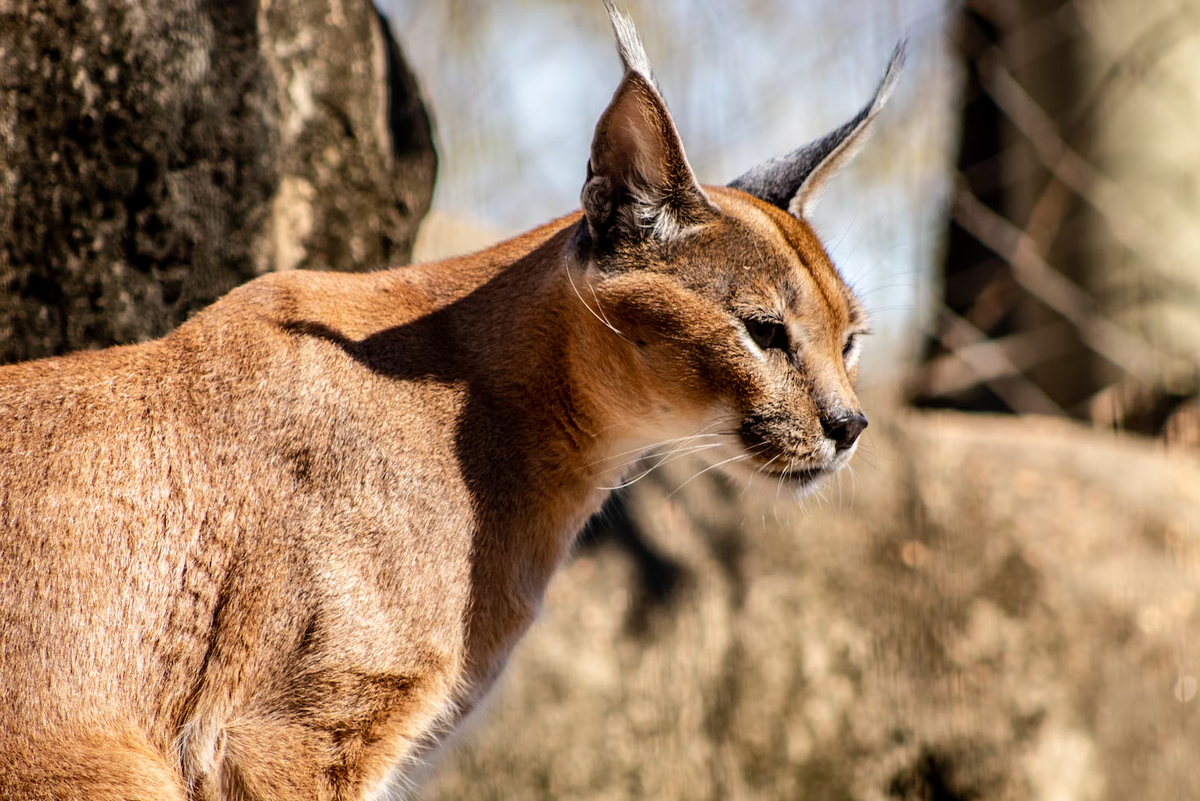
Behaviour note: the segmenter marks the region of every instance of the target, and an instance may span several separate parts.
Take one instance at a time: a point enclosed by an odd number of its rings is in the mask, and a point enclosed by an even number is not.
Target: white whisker
[[[631,415],[619,421],[599,429],[591,434],[594,438],[598,436],[620,426],[628,426],[633,423],[663,415],[660,410],[651,410],[639,415]],[[679,438],[670,438],[657,443],[652,443],[634,450],[633,452],[650,450]],[[696,433],[703,433],[716,426],[728,421],[718,419],[712,421],[698,429]],[[739,432],[731,430],[717,433],[729,435],[735,435]]]
[[[720,447],[722,443],[711,443],[669,451],[660,459],[652,464],[646,469],[631,479],[624,481],[613,487],[598,487],[602,489],[612,491],[627,488],[648,475],[659,467],[667,463],[704,450]]]
[[[708,466],[693,475],[681,484],[667,496],[669,498],[673,496],[686,485],[700,476],[725,464],[742,460],[747,459],[753,454],[752,450],[737,455]]]
[[[598,297],[593,286],[589,284],[588,288],[594,299],[596,304],[596,308],[603,319],[603,322],[612,330],[620,334],[620,332],[612,325],[603,309]]]
[[[787,466],[784,471],[781,471],[778,476],[777,482],[776,501],[778,501],[782,488],[786,474],[792,472],[794,468],[795,459],[792,457],[788,457]]]
[[[715,432],[707,433],[701,432],[696,434],[686,435],[661,441],[597,459],[585,465],[581,469],[594,467],[608,462],[633,461],[642,455],[666,447],[684,443],[695,439],[728,436],[727,432]]]
[[[575,283],[571,274],[570,264],[566,268],[567,277],[574,293],[587,310],[599,321],[621,338],[628,341],[624,335],[617,329],[604,317],[599,314],[584,300]],[[594,296],[595,296],[594,290],[589,286]],[[596,303],[599,305],[598,298]]]

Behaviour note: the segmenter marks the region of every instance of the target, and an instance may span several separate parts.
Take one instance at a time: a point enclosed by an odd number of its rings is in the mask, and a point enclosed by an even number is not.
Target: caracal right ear
[[[680,236],[689,229],[715,218],[717,211],[699,185],[687,161],[681,141],[670,114],[652,78],[645,53],[633,23],[610,3],[606,3],[624,70],[623,78],[595,129],[586,181],[580,200],[593,241],[604,246],[624,237],[668,240]]]
[[[906,59],[906,43],[901,41],[894,51],[871,101],[852,119],[830,133],[785,155],[760,164],[729,183],[730,187],[744,191],[787,211],[797,218],[807,218],[826,187],[829,179],[855,156],[867,139],[873,122],[892,94],[902,73]]]

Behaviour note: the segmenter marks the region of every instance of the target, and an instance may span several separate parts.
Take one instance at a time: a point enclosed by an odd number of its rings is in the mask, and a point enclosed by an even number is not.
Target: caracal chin
[[[401,793],[422,761],[488,691],[538,611],[548,583],[584,523],[647,447],[690,436],[716,462],[803,490],[845,466],[867,421],[853,390],[867,317],[804,219],[826,180],[856,151],[896,83],[904,50],[897,49],[871,102],[838,130],[721,186],[699,186],[630,20],[609,8],[624,74],[596,128],[578,211],[471,257],[365,274],[277,273],[243,285],[160,341],[0,367],[0,798],[31,799],[368,799]]]

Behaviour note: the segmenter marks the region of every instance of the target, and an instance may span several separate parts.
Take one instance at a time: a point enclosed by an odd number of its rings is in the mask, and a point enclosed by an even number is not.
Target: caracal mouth
[[[797,468],[781,470],[760,470],[756,471],[752,482],[757,479],[767,482],[767,486],[788,490],[798,498],[815,490],[823,481],[837,472],[845,464],[840,461],[826,467],[819,467]]]
[[[796,466],[788,466],[781,469],[772,469],[774,465],[753,466],[744,462],[737,466],[743,469],[735,471],[742,473],[744,478],[751,480],[762,479],[804,493],[816,488],[822,481],[836,474],[848,464],[857,448],[856,443],[849,448],[839,452],[825,464]]]
[[[704,466],[692,478],[712,470],[748,487],[753,486],[788,489],[798,498],[814,490],[824,481],[846,467],[857,450],[858,442],[843,450],[835,451],[831,442],[826,450],[788,458],[781,455],[771,458],[765,458],[753,448],[741,443],[726,442],[704,446],[704,450],[694,454]],[[652,463],[651,469],[641,471],[634,477],[634,481],[672,458],[670,452],[663,456],[651,450],[642,456]],[[625,476],[619,486],[626,486],[632,482]]]
[[[793,484],[806,485],[817,482],[822,478],[835,472],[837,468],[802,468],[777,471],[767,470],[760,473],[769,478]]]

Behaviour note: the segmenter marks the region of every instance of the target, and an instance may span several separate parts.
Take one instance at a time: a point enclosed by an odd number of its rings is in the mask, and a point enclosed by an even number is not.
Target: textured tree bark
[[[159,337],[235,286],[267,271],[293,269],[367,270],[408,262],[418,225],[429,206],[436,169],[431,124],[402,54],[369,0],[104,0],[87,4],[40,0],[0,2],[0,363]]]

